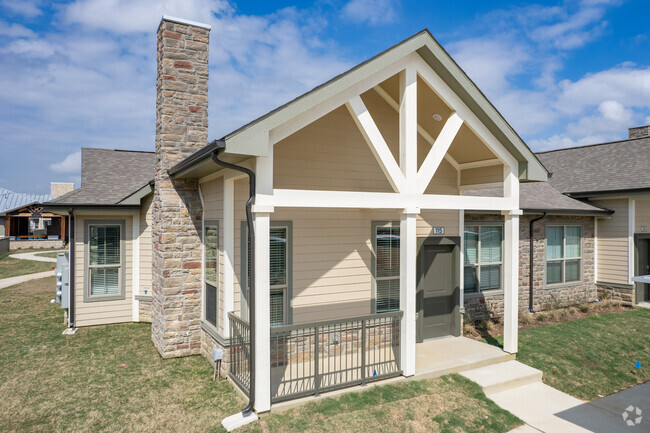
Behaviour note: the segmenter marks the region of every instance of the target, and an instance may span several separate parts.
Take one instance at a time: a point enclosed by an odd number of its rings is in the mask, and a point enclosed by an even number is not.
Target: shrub
[[[582,304],[579,306],[579,310],[583,313],[587,313],[590,309],[590,305],[588,304]]]
[[[523,324],[529,324],[531,323],[533,319],[532,320],[533,315],[529,312],[524,312],[520,317],[520,322]]]
[[[547,319],[547,314],[545,313],[537,313],[536,318],[537,321],[539,322],[546,321]]]

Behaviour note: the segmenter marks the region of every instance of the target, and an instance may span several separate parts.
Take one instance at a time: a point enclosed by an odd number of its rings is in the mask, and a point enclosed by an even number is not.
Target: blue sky
[[[535,151],[627,138],[627,127],[650,124],[650,2],[643,0],[494,1],[466,1],[324,0],[315,2],[200,0],[84,0],[47,2],[42,0],[0,0],[0,186],[19,192],[48,193],[50,181],[80,182],[80,146],[153,150],[155,126],[155,31],[163,13],[212,24],[210,56],[210,138],[217,138],[422,29],[427,27]]]

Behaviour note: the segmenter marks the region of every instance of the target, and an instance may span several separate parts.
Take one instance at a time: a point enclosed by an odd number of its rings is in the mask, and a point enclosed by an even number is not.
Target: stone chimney
[[[201,282],[201,207],[197,180],[172,180],[168,174],[169,169],[207,144],[208,120],[208,47],[210,26],[181,19],[164,16],[157,31],[157,87],[156,110],[156,168],[152,223],[153,256],[152,261],[152,340],[163,358],[200,354]]]
[[[647,137],[650,136],[650,125],[646,125],[644,126],[634,127],[628,129],[630,139],[637,138]]]
[[[50,195],[53,197],[58,197],[67,193],[73,190],[74,190],[74,183],[51,182],[51,190]]]

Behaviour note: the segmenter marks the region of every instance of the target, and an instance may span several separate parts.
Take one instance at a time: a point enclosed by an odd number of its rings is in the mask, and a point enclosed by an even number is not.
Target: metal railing
[[[229,311],[228,316],[230,324],[231,333],[229,353],[230,355],[230,361],[229,376],[246,395],[249,396],[250,386],[250,360],[251,355],[250,332],[250,324]]]
[[[402,374],[400,360],[400,321],[404,312],[398,311],[344,319],[271,328],[271,399],[273,403],[346,387],[353,386]]]

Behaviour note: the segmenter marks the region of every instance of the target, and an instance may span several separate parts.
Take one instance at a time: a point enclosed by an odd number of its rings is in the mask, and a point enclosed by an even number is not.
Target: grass
[[[650,310],[640,308],[625,312],[596,315],[577,320],[524,330],[519,332],[519,350],[517,360],[543,371],[545,383],[573,396],[585,400],[592,400],[650,380],[650,341],[647,337],[650,333]],[[485,338],[488,344],[495,344],[495,338]],[[638,360],[641,364],[641,370],[634,366]]]
[[[269,431],[286,432],[300,431],[311,432],[394,432],[399,431],[416,432],[507,432],[523,423],[517,417],[502,409],[486,397],[478,385],[459,375],[449,375],[440,378],[380,386],[364,392],[345,394],[336,399],[326,399],[317,403],[311,403],[302,408],[263,417],[261,423],[242,431],[253,432]]]
[[[107,431],[134,432],[165,431],[190,432],[222,432],[221,419],[240,410],[244,405],[227,381],[211,382],[212,367],[200,356],[162,360],[151,343],[151,327],[146,324],[126,324],[80,328],[74,336],[62,336],[63,314],[56,304],[49,304],[54,284],[52,276],[0,290],[0,328],[3,332],[0,347],[0,430],[17,432],[64,431],[86,432]],[[370,432],[407,431],[460,432],[470,431],[506,432],[523,423],[487,399],[477,385],[457,375],[430,380],[408,381],[372,388],[365,392],[346,394],[336,399],[328,398],[279,414],[264,415],[259,422],[242,428],[241,432],[318,432],[341,431]]]
[[[52,269],[55,264],[53,263],[41,262],[29,260],[16,259],[9,256],[10,253],[0,254],[0,279],[29,274],[47,271]]]

